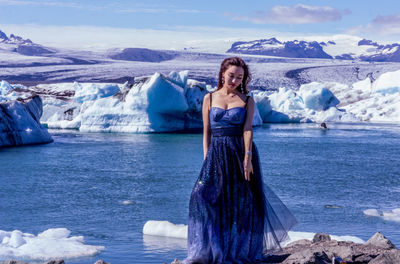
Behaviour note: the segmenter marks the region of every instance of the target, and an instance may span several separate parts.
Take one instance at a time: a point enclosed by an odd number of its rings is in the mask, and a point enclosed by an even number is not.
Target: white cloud
[[[400,13],[397,14],[384,16],[378,15],[372,22],[368,24],[363,26],[363,25],[350,28],[347,31],[347,33],[354,34],[364,34],[368,35],[371,34],[383,37],[392,36],[399,38],[400,36]]]
[[[59,7],[65,7],[79,9],[95,11],[96,10],[107,10],[112,12],[121,13],[138,13],[161,14],[188,13],[201,13],[201,10],[191,9],[186,9],[176,8],[172,6],[167,6],[162,8],[158,7],[146,6],[136,6],[135,4],[119,2],[117,1],[108,4],[100,5],[87,5],[77,2],[66,2],[57,0],[53,1],[49,0],[45,1],[16,0],[15,0],[0,0],[0,5],[23,6],[36,6]]]
[[[6,5],[23,6],[29,5],[40,6],[48,6],[67,7],[80,8],[83,6],[79,4],[72,2],[52,1],[34,1],[16,0],[0,0],[0,4]]]
[[[300,4],[293,6],[275,6],[271,8],[268,12],[258,11],[254,14],[250,16],[237,16],[227,13],[226,16],[232,16],[232,20],[238,20],[249,21],[253,23],[260,24],[305,24],[320,23],[324,22],[342,20],[342,15],[351,14],[350,10],[338,10],[328,6],[312,6]]]

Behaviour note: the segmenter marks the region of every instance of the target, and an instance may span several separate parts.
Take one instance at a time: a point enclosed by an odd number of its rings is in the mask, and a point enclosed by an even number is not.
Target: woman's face
[[[243,81],[244,71],[242,67],[238,66],[231,65],[228,68],[223,74],[224,81],[224,85],[227,89],[232,90],[236,89],[242,82]]]

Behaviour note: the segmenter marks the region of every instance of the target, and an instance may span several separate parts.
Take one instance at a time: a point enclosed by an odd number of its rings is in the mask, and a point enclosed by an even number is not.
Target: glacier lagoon
[[[189,195],[200,169],[202,160],[202,134],[142,134],[86,133],[74,131],[50,130],[55,142],[45,145],[0,149],[0,196],[0,234],[3,238],[0,244],[0,260],[9,259],[11,244],[4,239],[6,232],[18,230],[35,235],[45,231],[56,241],[67,243],[65,247],[77,245],[70,243],[81,242],[80,248],[87,246],[99,254],[92,256],[85,255],[83,250],[80,258],[78,250],[68,258],[63,258],[69,263],[92,263],[99,258],[112,263],[169,263],[175,258],[182,259],[185,255],[186,239],[143,235],[143,227],[148,220],[165,220],[175,224],[186,224]],[[259,149],[265,182],[281,197],[300,222],[293,230],[304,237],[313,232],[325,232],[333,235],[352,236],[366,240],[378,230],[386,235],[396,246],[400,247],[400,215],[396,209],[400,207],[400,168],[397,164],[400,159],[400,125],[355,123],[349,124],[328,123],[329,130],[323,131],[315,124],[284,124],[264,125],[255,129],[254,139]],[[14,236],[13,248],[15,255],[22,253],[17,251],[25,246],[25,256],[18,259],[38,258],[30,249]],[[71,231],[72,242],[65,237],[66,229]],[[47,248],[52,248],[56,244],[48,244]],[[62,228],[58,233],[52,228]]]

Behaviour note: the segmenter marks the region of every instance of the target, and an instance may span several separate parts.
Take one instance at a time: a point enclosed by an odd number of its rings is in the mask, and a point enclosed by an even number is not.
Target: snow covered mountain
[[[51,54],[55,52],[51,49],[38,44],[34,43],[29,39],[23,39],[22,37],[12,34],[8,37],[5,33],[0,30],[0,51],[6,51],[18,53],[22,55],[33,56],[49,54]]]
[[[247,54],[264,55],[284,57],[303,58],[323,58],[330,59],[333,57],[326,53],[325,53],[321,44],[315,41],[310,42],[304,41],[299,41],[295,40],[293,41],[281,42],[275,38],[268,39],[264,39],[245,42],[237,42],[233,43],[231,48],[226,52]]]
[[[379,44],[371,40],[361,39],[357,37],[341,35],[343,36],[336,36],[331,40],[318,42],[314,41],[298,40],[282,42],[274,38],[249,41],[235,42],[227,52],[244,54],[263,55],[284,57],[297,58],[314,58],[329,59],[356,60],[372,62],[400,62],[400,44],[397,43],[384,45]]]

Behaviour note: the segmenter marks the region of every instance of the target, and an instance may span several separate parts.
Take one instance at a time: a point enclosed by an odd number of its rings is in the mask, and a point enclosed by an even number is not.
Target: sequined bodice
[[[232,127],[241,126],[245,121],[246,113],[246,109],[243,107],[234,107],[229,109],[225,109],[217,107],[211,107],[210,110],[210,122],[211,128]]]

